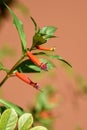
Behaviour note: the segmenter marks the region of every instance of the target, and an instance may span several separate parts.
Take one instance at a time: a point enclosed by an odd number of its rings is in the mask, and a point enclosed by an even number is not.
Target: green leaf
[[[0,63],[0,70],[4,70],[4,67],[2,63]]]
[[[37,97],[36,98],[36,111],[40,111],[39,112],[43,110],[49,110],[53,109],[56,105],[55,103],[51,103],[50,104],[49,99],[53,94],[57,93],[56,92],[55,88],[50,85],[48,85],[44,87],[43,90],[44,94],[42,93],[38,93]]]
[[[42,126],[37,126],[30,129],[31,130],[46,130],[48,129]]]
[[[52,26],[47,26],[43,27],[42,29],[40,29],[39,33],[44,35],[47,40],[50,38],[55,37],[54,35],[53,37],[54,32],[58,29],[56,27]]]
[[[20,71],[18,72],[29,73],[38,73],[42,70],[34,64],[30,59],[28,59],[24,61],[20,64],[18,64],[20,65],[16,67],[18,68],[14,69]]]
[[[43,71],[39,68],[41,67],[39,67],[33,63],[30,59],[24,61],[20,64],[18,65],[20,66],[16,66],[18,67],[14,69],[17,70],[20,72],[25,73],[39,73]],[[52,69],[56,66],[53,64],[54,63],[50,61],[50,60],[42,58],[39,58],[40,62],[43,63],[47,63],[47,66],[48,70]]]
[[[49,35],[45,35],[45,37],[48,41],[49,38],[56,38],[56,36]]]
[[[36,101],[36,110],[39,112],[43,110],[45,109],[43,108],[48,107],[45,105],[48,105],[47,97],[45,93],[44,94],[43,96],[42,94],[37,96]]]
[[[26,39],[25,34],[23,28],[23,24],[14,13],[11,8],[9,8],[6,4],[6,6],[8,9],[13,19],[13,22],[19,34],[19,35],[21,42],[22,49],[22,53],[25,53],[26,49]]]
[[[33,17],[30,16],[31,19],[35,27],[35,32],[39,31],[38,30],[38,27],[36,22]]]
[[[18,114],[19,115],[21,115],[25,112],[22,110],[23,109],[18,106],[8,101],[1,99],[0,100],[1,105],[2,104],[7,108],[14,108],[15,110]]]
[[[38,53],[34,53],[34,55],[44,55],[50,57],[50,58],[59,60],[63,62],[69,66],[72,67],[70,63],[63,59],[61,56],[57,55],[51,55],[44,52],[36,52]]]
[[[16,125],[18,118],[17,114],[14,109],[9,109],[5,110],[1,116],[0,121],[0,130],[15,130],[13,129],[17,126]]]
[[[18,130],[28,130],[31,126],[33,123],[33,118],[32,114],[28,113],[23,114],[19,119],[18,122]]]
[[[50,117],[46,118],[40,117],[39,120],[39,124],[43,125],[44,126],[49,130],[53,130],[53,125],[55,118],[54,120],[54,116],[53,118],[49,116]]]
[[[50,58],[57,59],[65,63],[71,67],[72,67],[69,62],[68,62],[61,57],[62,56],[56,55],[49,55]]]
[[[40,72],[41,70],[38,66],[34,65],[29,65],[29,68],[36,72]]]
[[[2,70],[6,72],[8,72],[10,71],[6,68],[4,66],[1,62],[0,65],[0,70]]]

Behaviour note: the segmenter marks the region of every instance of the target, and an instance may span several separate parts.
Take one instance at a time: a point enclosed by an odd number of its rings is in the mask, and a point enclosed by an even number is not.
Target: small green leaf
[[[47,86],[43,88],[44,95],[43,93],[38,93],[37,97],[36,98],[36,106],[35,104],[36,111],[40,111],[39,112],[43,110],[49,110],[53,109],[56,105],[55,103],[51,103],[49,102],[49,98],[54,94],[55,94],[56,91],[55,88],[50,85],[47,85]]]
[[[42,29],[40,29],[39,33],[44,35],[47,40],[50,38],[55,37],[54,35],[53,37],[54,32],[58,29],[56,27],[52,26],[47,26],[43,27]]]
[[[17,126],[16,125],[18,118],[17,114],[14,109],[9,109],[5,110],[1,116],[0,121],[0,130],[15,130],[13,129]]]
[[[57,59],[65,63],[71,67],[72,67],[69,62],[68,62],[61,57],[62,56],[56,55],[49,55],[50,58]]]
[[[41,70],[38,66],[34,65],[29,65],[29,68],[33,70],[33,71],[40,72]]]
[[[48,129],[42,126],[36,126],[30,129],[31,130],[46,130]]]
[[[0,63],[0,70],[4,70],[4,67],[2,63]]]
[[[39,73],[41,71],[39,67],[38,67],[29,59],[28,59],[24,61],[20,64],[18,64],[20,65],[16,67],[18,68],[14,69],[20,71],[18,72],[27,73]]]
[[[49,110],[53,109],[56,105],[52,103],[48,102],[50,101],[48,100],[51,92],[46,91],[48,90],[43,89],[44,93],[45,94],[42,93],[38,94],[36,100],[36,110],[40,112],[40,111],[45,110]]]
[[[25,53],[26,49],[26,39],[25,34],[23,28],[23,24],[14,13],[11,9],[11,8],[6,5],[6,6],[8,9],[13,19],[13,22],[19,34],[20,39],[21,41],[22,49],[22,53]]]
[[[50,38],[56,38],[56,36],[48,35],[47,35],[44,37],[48,40]]]
[[[43,110],[43,107],[44,109],[47,104],[47,98],[45,92],[43,96],[42,94],[37,95],[36,99],[36,103],[35,107],[38,112],[41,112],[39,111]]]
[[[38,30],[38,27],[36,22],[33,17],[30,16],[31,19],[35,27],[35,32],[39,31]]]
[[[32,114],[28,113],[23,114],[19,119],[18,122],[18,130],[28,130],[31,126],[33,123],[33,118]]]
[[[18,114],[19,115],[21,115],[25,112],[22,110],[23,109],[18,106],[8,101],[1,99],[0,100],[1,105],[2,104],[7,108],[14,108],[15,110]]]
[[[6,68],[4,66],[1,62],[0,65],[0,70],[2,70],[6,72],[10,71]]]

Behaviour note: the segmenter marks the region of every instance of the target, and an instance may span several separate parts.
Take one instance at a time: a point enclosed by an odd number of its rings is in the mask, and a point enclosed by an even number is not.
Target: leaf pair
[[[2,113],[2,114],[0,118],[0,130],[14,130],[17,124],[17,120],[18,122],[18,130],[28,130],[31,126],[33,122],[33,118],[31,114],[30,113],[26,113],[21,116],[20,117],[18,121],[18,116],[16,112],[13,108],[11,108],[6,110]]]
[[[1,116],[0,119],[0,130],[14,130],[17,125],[17,121],[18,123],[18,130],[48,130],[46,128],[42,126],[38,126],[31,128],[31,127],[33,123],[33,118],[32,114],[28,113],[25,113],[21,116],[20,117],[18,120],[18,116],[16,112],[13,108],[11,108],[6,110],[5,110]]]
[[[1,112],[0,110],[1,115],[0,116],[0,130],[14,130],[18,123],[18,130],[47,130],[46,128],[41,126],[37,126],[32,128],[31,127],[33,123],[33,117],[31,113],[24,113],[24,111],[19,108],[19,107],[14,104],[2,99],[0,99],[0,103],[1,103],[7,108],[9,109],[3,110],[5,111],[1,113]],[[20,116],[18,119],[18,115],[20,115]]]

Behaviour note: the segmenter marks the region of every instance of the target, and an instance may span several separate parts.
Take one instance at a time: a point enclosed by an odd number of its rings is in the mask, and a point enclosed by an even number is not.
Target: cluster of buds
[[[27,51],[26,54],[32,62],[43,70],[45,71],[49,70],[47,68],[47,63],[44,63],[40,62],[40,60],[34,55],[29,51]],[[17,71],[15,71],[15,75],[20,79],[26,83],[41,91],[39,88],[39,85],[31,80],[31,79],[22,73],[21,73]],[[45,48],[40,46],[36,46],[36,48],[40,50],[51,51],[55,50],[55,48]]]

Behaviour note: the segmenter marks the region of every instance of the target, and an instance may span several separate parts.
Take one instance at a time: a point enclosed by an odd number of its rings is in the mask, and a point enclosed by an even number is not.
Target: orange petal
[[[33,63],[40,67],[41,69],[47,71],[47,63],[41,63],[37,57],[33,55],[30,51],[27,51],[27,55]]]
[[[28,77],[22,73],[20,73],[17,71],[16,70],[15,74],[17,77],[28,84],[29,84],[35,88],[40,90],[39,87],[40,86],[36,83],[35,83],[28,78],[30,77]]]
[[[37,49],[47,51],[54,51],[56,49],[54,48],[47,48],[40,46],[36,46]]]

